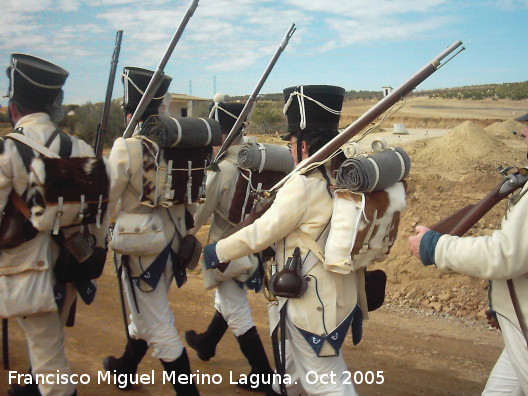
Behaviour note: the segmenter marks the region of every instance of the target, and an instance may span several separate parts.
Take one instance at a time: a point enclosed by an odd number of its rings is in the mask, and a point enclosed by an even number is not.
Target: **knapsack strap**
[[[26,148],[34,150],[47,157],[52,158],[60,158],[60,156],[43,145],[35,141],[20,133],[12,133],[6,136],[14,140],[18,150],[20,146],[16,143],[18,142],[27,147],[23,149],[25,152]],[[29,169],[29,166],[26,167]],[[32,155],[34,157],[33,152]],[[23,159],[24,162],[24,156]],[[21,154],[23,157],[22,153]]]
[[[59,155],[62,158],[68,158],[71,156],[72,152],[72,146],[73,144],[71,139],[70,136],[65,133],[61,131],[59,133],[60,142]]]
[[[49,148],[51,144],[59,133],[59,131],[60,130],[56,129],[55,130],[50,136],[46,142],[45,145],[45,147]]]

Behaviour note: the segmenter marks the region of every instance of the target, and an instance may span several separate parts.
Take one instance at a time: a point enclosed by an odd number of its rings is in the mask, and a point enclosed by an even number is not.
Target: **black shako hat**
[[[337,132],[343,103],[345,90],[341,87],[326,85],[302,85],[287,88],[283,90],[285,103],[284,112],[288,120],[288,133],[282,136],[282,140],[290,140],[291,135],[295,136],[298,132],[328,131]]]
[[[124,95],[123,106],[126,112],[133,113],[139,104],[142,97],[149,84],[154,72],[150,70],[136,67],[124,67],[122,78],[124,89]],[[152,112],[157,112],[159,107],[161,104],[164,96],[167,92],[172,79],[169,75],[163,75],[160,85],[147,107],[145,111]]]
[[[228,134],[231,130],[238,118],[244,108],[245,104],[241,103],[229,102],[220,102],[216,104],[217,108],[213,105],[209,106],[214,110],[211,118],[215,119],[220,123],[221,129],[222,134]]]
[[[52,63],[40,58],[25,54],[17,53],[11,54],[10,64],[7,69],[6,73],[10,81],[8,97],[17,103],[28,108],[36,108],[52,104],[60,92],[69,74],[66,70]]]

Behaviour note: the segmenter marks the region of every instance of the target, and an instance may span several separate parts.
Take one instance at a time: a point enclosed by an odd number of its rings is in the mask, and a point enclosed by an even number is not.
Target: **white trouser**
[[[217,311],[221,313],[236,337],[238,337],[244,334],[251,328],[255,326],[252,317],[247,295],[247,290],[240,288],[234,280],[230,279],[220,283],[215,292],[215,307]]]
[[[75,392],[76,386],[70,383],[62,384],[63,383],[55,384],[52,378],[56,378],[58,369],[59,374],[64,374],[71,375],[71,368],[65,354],[64,345],[65,339],[63,329],[65,323],[71,306],[76,296],[75,290],[73,284],[67,284],[66,298],[60,314],[56,311],[35,314],[30,316],[17,318],[19,324],[23,330],[26,336],[28,346],[30,362],[34,378],[40,379],[36,375],[47,375],[51,374],[45,382],[40,381],[38,387],[42,396],[70,396]]]
[[[305,394],[311,396],[358,396],[352,383],[352,378],[348,374],[346,364],[341,354],[337,356],[325,357],[318,357],[299,331],[293,324],[287,314],[286,322],[286,326],[288,337],[286,344],[286,374],[291,375],[291,385],[287,385],[287,389],[288,395],[294,395]],[[274,384],[273,388],[276,392],[281,393],[278,384]]]
[[[496,396],[500,395],[519,396],[528,396],[528,348],[525,340],[520,331],[511,322],[499,315],[498,319],[501,329],[505,345],[505,348],[497,361],[489,377],[485,388],[482,394],[484,396]]]
[[[136,286],[134,286],[135,293],[139,309],[139,314],[136,308],[133,296],[130,292],[130,285],[125,271],[123,271],[123,282],[130,314],[129,334],[133,339],[144,339],[152,350],[152,356],[167,362],[173,361],[180,357],[184,348],[175,325],[174,316],[169,304],[168,298],[168,294],[173,278],[172,266],[169,260],[159,282],[154,290],[150,292],[143,292]]]

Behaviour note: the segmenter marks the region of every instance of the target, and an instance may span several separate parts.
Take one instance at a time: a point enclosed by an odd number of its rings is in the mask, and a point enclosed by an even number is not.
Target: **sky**
[[[337,85],[349,90],[380,90],[384,86],[398,87],[453,43],[461,39],[466,49],[420,85],[416,90],[483,84],[527,81],[528,43],[528,0],[201,0],[165,68],[165,73],[173,77],[170,92],[212,98],[218,92],[233,96],[251,94],[291,24],[295,22],[297,29],[262,88],[261,93],[275,93],[293,85],[322,84]],[[120,76],[124,66],[135,66],[156,70],[191,1],[176,0],[0,0],[0,66],[8,66],[11,53],[28,53],[56,63],[71,73],[64,88],[66,104],[104,101],[117,29],[124,32],[113,97],[121,97],[123,92]],[[0,77],[0,94],[5,96],[8,86],[7,76]],[[7,105],[6,99],[0,99],[0,105]]]

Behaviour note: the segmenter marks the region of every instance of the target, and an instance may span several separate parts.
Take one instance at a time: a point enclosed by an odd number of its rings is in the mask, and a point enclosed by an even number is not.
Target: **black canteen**
[[[270,280],[270,291],[276,296],[288,298],[299,298],[303,296],[307,288],[307,281],[301,273],[301,266],[302,266],[300,254],[300,250],[297,246],[293,253],[292,257],[288,258],[287,262],[282,270],[273,275]]]

